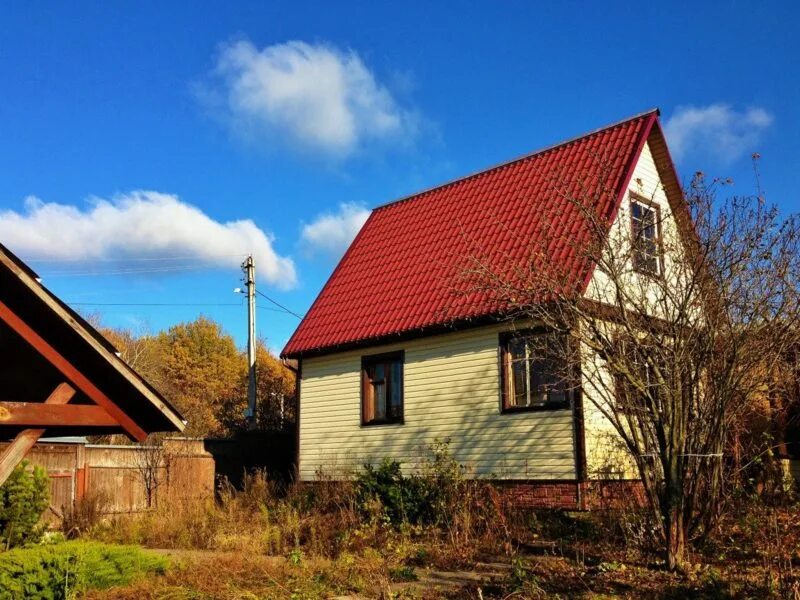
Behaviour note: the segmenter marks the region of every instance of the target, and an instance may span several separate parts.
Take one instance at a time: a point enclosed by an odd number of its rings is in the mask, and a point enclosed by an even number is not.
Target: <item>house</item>
[[[133,440],[142,441],[152,432],[181,432],[185,423],[179,412],[137,373],[124,362],[110,343],[84,319],[44,287],[34,272],[9,250],[0,244],[0,380],[3,384],[0,393],[0,441],[12,441],[0,454],[0,485],[42,436],[75,436],[123,433]]]
[[[547,231],[568,231],[575,240],[584,236],[585,221],[576,206],[558,190],[579,189],[587,198],[597,198],[596,213],[608,216],[609,229],[626,233],[632,229],[645,240],[637,268],[655,273],[672,258],[662,256],[654,219],[666,224],[685,207],[681,189],[667,147],[656,109],[531,154],[374,209],[281,354],[299,362],[299,479],[312,482],[319,471],[354,468],[389,456],[412,468],[426,446],[437,439],[448,439],[453,456],[476,477],[487,478],[507,486],[518,502],[534,506],[575,508],[587,506],[585,491],[604,478],[604,441],[609,429],[580,391],[548,386],[547,361],[518,355],[530,351],[525,340],[542,333],[509,321],[507,308],[492,295],[471,287],[462,275],[469,263],[463,259],[477,254],[508,269],[531,267],[531,236],[547,237]],[[566,235],[544,240],[545,255],[537,259],[558,265],[568,281],[588,295],[602,288],[602,274],[576,254]],[[532,366],[524,377],[512,377],[511,366],[522,359]]]

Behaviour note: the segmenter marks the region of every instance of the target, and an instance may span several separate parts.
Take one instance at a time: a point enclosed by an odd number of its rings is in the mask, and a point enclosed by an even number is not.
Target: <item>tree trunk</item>
[[[687,550],[686,543],[689,524],[686,515],[686,510],[682,476],[682,470],[676,459],[668,464],[666,471],[667,478],[663,492],[661,502],[665,536],[665,557],[667,568],[671,571],[685,571],[687,564]]]
[[[687,534],[687,524],[686,524],[683,511],[678,506],[672,506],[665,512],[665,530],[666,534],[665,557],[666,563],[668,570],[684,572],[687,566],[687,548],[686,544]]]

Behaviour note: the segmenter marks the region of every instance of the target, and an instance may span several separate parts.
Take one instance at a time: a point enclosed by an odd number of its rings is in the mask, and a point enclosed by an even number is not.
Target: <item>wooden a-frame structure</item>
[[[151,386],[121,359],[115,349],[94,327],[45,288],[31,269],[0,243],[0,441],[12,440],[0,455],[0,485],[42,435],[88,435],[123,433],[134,440],[142,441],[151,433],[161,431],[182,431],[185,423],[180,414]]]

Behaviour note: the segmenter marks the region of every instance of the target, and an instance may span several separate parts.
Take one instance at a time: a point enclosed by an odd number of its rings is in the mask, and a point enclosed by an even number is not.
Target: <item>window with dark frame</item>
[[[666,365],[659,353],[635,341],[625,340],[621,345],[627,368],[635,379],[635,384],[620,375],[616,375],[616,392],[618,407],[622,412],[633,414],[639,412],[647,413],[651,410],[661,411],[664,397],[656,370],[660,371],[661,377],[667,377]]]
[[[565,334],[546,331],[529,331],[503,335],[500,340],[502,408],[504,412],[569,408],[571,399],[571,369],[568,364],[565,348],[568,342]]]
[[[636,197],[632,197],[630,206],[631,214],[633,253],[633,265],[636,270],[653,275],[659,275],[661,271],[660,209],[656,206]]]
[[[403,366],[404,358],[402,352],[362,357],[362,425],[370,425],[403,423]]]

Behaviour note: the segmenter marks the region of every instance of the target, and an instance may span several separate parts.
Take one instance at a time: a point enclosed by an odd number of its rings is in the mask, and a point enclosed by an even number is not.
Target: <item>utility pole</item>
[[[247,425],[250,430],[255,429],[256,425],[256,373],[255,369],[256,351],[255,300],[256,289],[255,288],[255,267],[252,255],[249,255],[242,265],[242,268],[245,274],[245,280],[248,305],[248,406],[245,414],[247,421]]]

